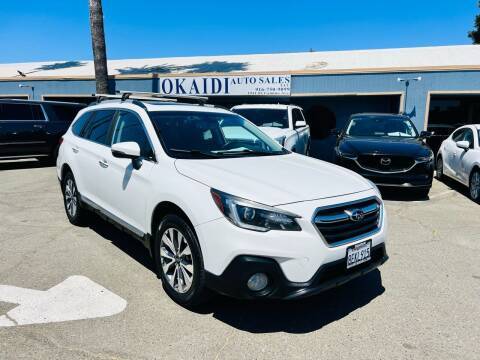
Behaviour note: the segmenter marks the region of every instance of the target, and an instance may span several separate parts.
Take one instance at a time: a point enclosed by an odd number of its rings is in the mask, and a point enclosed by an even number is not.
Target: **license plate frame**
[[[348,270],[367,262],[371,260],[371,256],[372,240],[367,240],[362,242],[361,242],[351,246],[347,247],[346,252],[346,269]]]

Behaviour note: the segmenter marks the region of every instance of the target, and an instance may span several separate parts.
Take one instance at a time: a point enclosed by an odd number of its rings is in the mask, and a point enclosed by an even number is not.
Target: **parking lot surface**
[[[0,359],[90,359],[153,359],[157,358],[212,359],[238,358],[361,359],[480,359],[480,206],[470,201],[460,186],[435,182],[428,200],[413,199],[398,190],[385,196],[390,228],[387,249],[390,259],[380,270],[315,297],[293,302],[248,302],[219,297],[196,313],[178,306],[167,297],[153,271],[153,264],[142,245],[98,218],[93,218],[89,227],[73,227],[67,220],[54,167],[38,167],[34,162],[0,163]],[[30,304],[38,323],[24,325],[8,316],[1,317],[16,307],[17,303],[5,302],[5,288],[26,303],[30,295],[51,293],[56,285],[59,295],[53,295],[41,304]],[[100,301],[76,315],[64,302],[72,299],[72,284],[81,288],[81,295],[97,290],[117,307],[113,310]],[[38,290],[19,295],[19,288]],[[41,310],[46,315],[37,316]]]

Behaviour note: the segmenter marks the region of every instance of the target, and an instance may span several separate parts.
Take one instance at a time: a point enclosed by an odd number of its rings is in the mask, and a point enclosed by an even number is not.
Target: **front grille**
[[[366,237],[372,235],[380,229],[381,205],[377,198],[369,198],[360,201],[336,205],[317,209],[314,219],[314,224],[323,236],[327,243],[333,246],[356,240],[362,237]]]
[[[409,169],[415,164],[415,160],[412,158],[407,156],[395,155],[363,154],[358,156],[357,160],[360,165],[364,168],[368,170],[387,172],[404,171]]]

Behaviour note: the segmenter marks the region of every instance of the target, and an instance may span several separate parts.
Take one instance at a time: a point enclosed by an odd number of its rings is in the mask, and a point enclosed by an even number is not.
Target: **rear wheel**
[[[69,221],[74,225],[83,225],[84,221],[86,217],[86,211],[81,205],[80,198],[76,184],[75,180],[71,172],[67,172],[64,177],[62,184],[62,187],[64,199],[64,204],[67,216]]]
[[[170,214],[163,218],[155,234],[154,253],[154,257],[157,273],[161,279],[164,288],[167,294],[176,302],[185,307],[194,307],[202,303],[208,299],[209,292],[205,285],[205,271],[203,265],[203,260],[197,238],[190,226],[184,219],[174,214]]]
[[[444,175],[443,172],[443,161],[441,156],[439,156],[437,160],[436,167],[436,176],[438,180],[443,180]]]
[[[470,177],[469,188],[470,196],[472,200],[478,203],[480,203],[480,170],[478,169],[474,169]]]

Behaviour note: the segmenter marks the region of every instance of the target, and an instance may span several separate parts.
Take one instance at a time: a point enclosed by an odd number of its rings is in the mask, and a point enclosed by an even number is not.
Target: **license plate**
[[[371,259],[371,240],[370,240],[351,246],[347,248],[347,263],[346,268],[349,269],[358,265],[366,262]]]

